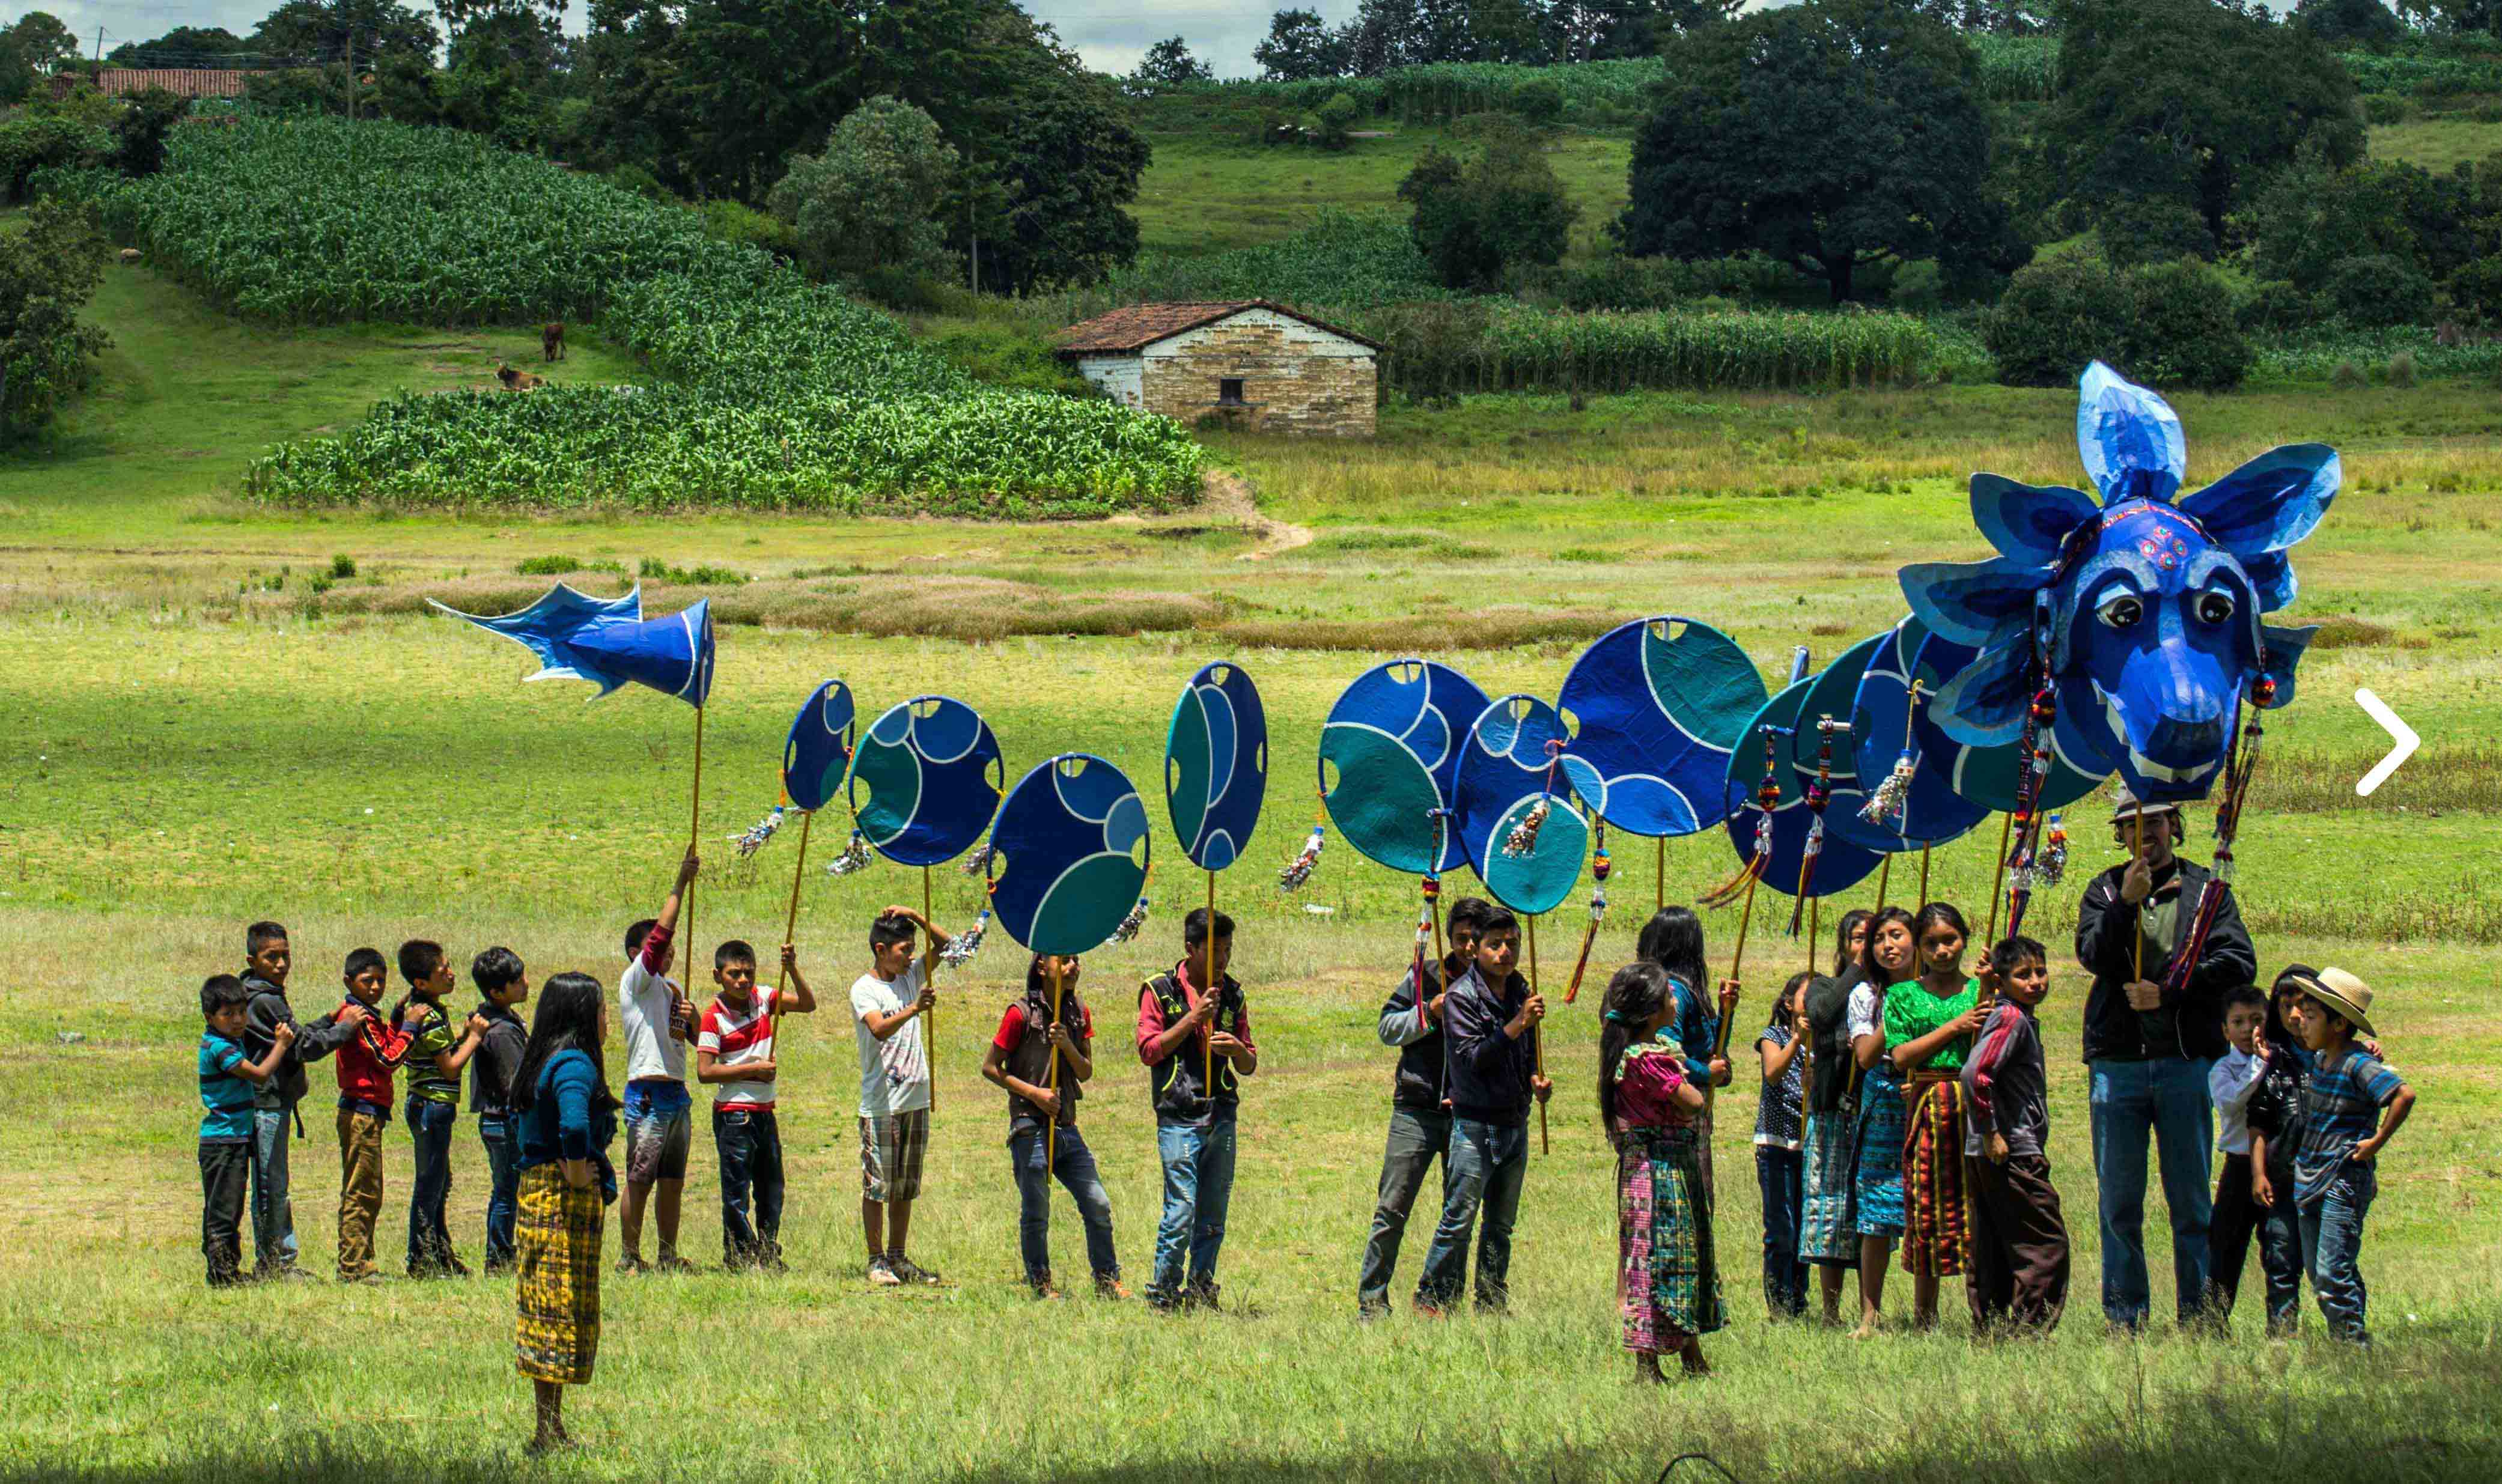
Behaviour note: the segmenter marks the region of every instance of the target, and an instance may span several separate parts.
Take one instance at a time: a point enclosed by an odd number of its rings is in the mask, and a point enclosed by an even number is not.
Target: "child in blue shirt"
[[[2376,1156],[2410,1115],[2417,1095],[2360,1040],[2375,1036],[2369,1017],[2373,992],[2356,976],[2332,966],[2297,983],[2297,1031],[2315,1062],[2302,1095],[2294,1161],[2295,1193],[2305,1265],[2332,1335],[2367,1346],[2366,1289],[2357,1265],[2365,1217],[2377,1192]]]
[[[274,1075],[295,1038],[293,1026],[282,1023],[274,1029],[270,1048],[257,1062],[247,1060],[242,1045],[251,995],[237,976],[222,974],[206,979],[199,993],[206,1029],[197,1050],[198,1087],[203,1113],[198,1131],[198,1159],[204,1197],[202,1250],[207,1264],[207,1282],[214,1288],[244,1282],[240,1269],[240,1223],[250,1175],[254,1126],[254,1089]]]

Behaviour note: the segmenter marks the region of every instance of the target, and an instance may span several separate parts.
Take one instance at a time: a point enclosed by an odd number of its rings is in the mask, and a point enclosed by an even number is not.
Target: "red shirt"
[[[356,1034],[335,1052],[333,1062],[341,1097],[389,1107],[393,1097],[393,1070],[405,1061],[413,1043],[410,1035],[382,1022],[380,1013],[354,999],[343,1001],[342,1010],[353,1004],[367,1009],[367,1017]]]
[[[1007,1007],[992,1044],[1004,1053],[1012,1055],[1022,1043],[1027,1030],[1026,1016],[1021,1002]],[[1080,1029],[1071,1039],[1083,1042],[1093,1035],[1091,1009],[1083,1009]]]

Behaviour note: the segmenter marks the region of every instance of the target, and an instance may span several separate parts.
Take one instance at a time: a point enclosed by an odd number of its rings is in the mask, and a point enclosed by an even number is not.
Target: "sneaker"
[[[1212,1282],[1193,1283],[1183,1294],[1183,1302],[1186,1307],[1220,1312],[1219,1286]]]
[[[906,1258],[893,1255],[888,1261],[891,1271],[900,1283],[938,1286],[943,1282],[938,1274],[922,1268]]]
[[[650,1272],[650,1266],[638,1256],[630,1253],[621,1257],[616,1269],[617,1273],[623,1277]]]
[[[1152,1311],[1165,1314],[1176,1314],[1182,1311],[1183,1306],[1179,1293],[1175,1290],[1151,1285],[1145,1296],[1145,1301]]]
[[[1066,1296],[1046,1279],[1031,1284],[1031,1293],[1035,1299],[1045,1301],[1064,1301]]]
[[[1121,1281],[1117,1276],[1098,1277],[1095,1281],[1095,1293],[1099,1298],[1127,1301],[1135,1297]]]
[[[895,1270],[889,1259],[882,1255],[870,1260],[867,1269],[867,1280],[872,1286],[889,1287],[900,1286],[904,1280]]]
[[[652,1265],[652,1270],[659,1273],[681,1274],[692,1274],[698,1270],[694,1264],[675,1254],[664,1254]]]
[[[1391,1308],[1387,1300],[1364,1300],[1359,1303],[1358,1319],[1360,1323],[1371,1323],[1390,1316]]]

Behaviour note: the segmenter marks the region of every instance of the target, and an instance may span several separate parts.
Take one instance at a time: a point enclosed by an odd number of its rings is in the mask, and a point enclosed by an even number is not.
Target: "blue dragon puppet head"
[[[2255,457],[2208,487],[2177,499],[2187,465],[2181,422],[2164,400],[2095,361],[2079,381],[2079,448],[2100,503],[2076,489],[2029,487],[1989,473],[1972,477],[1974,521],[2001,555],[1982,563],[1919,563],[1902,569],[1900,582],[1913,612],[1935,632],[1978,651],[1931,704],[1947,734],[1978,747],[2016,742],[2028,721],[2055,721],[2055,745],[2068,761],[2090,773],[2117,771],[2130,791],[2146,800],[2203,798],[2224,759],[2239,700],[2273,708],[2292,699],[2294,668],[2315,630],[2267,625],[2260,615],[2287,606],[2296,590],[2288,551],[2316,527],[2341,482],[2338,454],[2321,444],[2283,446]]]

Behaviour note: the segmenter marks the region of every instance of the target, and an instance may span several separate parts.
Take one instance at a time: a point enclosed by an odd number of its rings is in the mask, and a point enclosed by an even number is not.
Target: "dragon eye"
[[[2197,601],[2196,610],[2197,617],[2204,623],[2211,624],[2221,624],[2232,617],[2234,610],[2234,601],[2226,592],[2211,591],[2201,595]]]
[[[2107,625],[2119,630],[2133,626],[2143,618],[2143,603],[2135,594],[2121,592],[2108,598],[2097,608],[2097,617]]]

